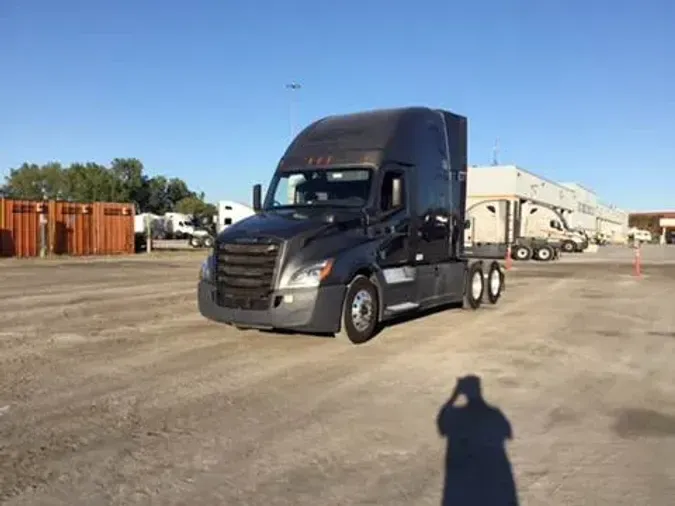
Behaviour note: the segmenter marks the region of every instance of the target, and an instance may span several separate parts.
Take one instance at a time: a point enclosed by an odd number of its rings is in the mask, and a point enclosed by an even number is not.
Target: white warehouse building
[[[569,188],[574,192],[577,210],[570,215],[570,225],[576,228],[581,228],[592,234],[599,233],[604,235],[614,242],[623,242],[627,236],[628,230],[628,212],[600,202],[595,192],[577,183],[562,183],[562,185]]]
[[[601,233],[606,235],[614,242],[624,242],[628,229],[628,213],[610,206],[600,203],[596,194],[592,191],[576,183],[558,183],[547,179],[514,165],[501,165],[497,166],[472,166],[468,168],[467,193],[467,207],[483,200],[498,199],[519,199],[528,200],[550,206],[560,211],[567,221],[571,228],[581,228],[591,235]]]

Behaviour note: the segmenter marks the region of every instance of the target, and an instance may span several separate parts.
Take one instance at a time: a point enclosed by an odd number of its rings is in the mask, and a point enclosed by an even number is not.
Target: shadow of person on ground
[[[512,438],[512,428],[504,414],[497,408],[488,404],[482,396],[480,378],[472,375],[459,378],[450,398],[437,415],[437,427],[440,435],[447,439],[447,445],[445,463],[445,476],[442,506],[518,506],[518,501],[515,482],[505,446],[506,440]],[[458,405],[459,396],[464,396],[466,402],[462,405]]]

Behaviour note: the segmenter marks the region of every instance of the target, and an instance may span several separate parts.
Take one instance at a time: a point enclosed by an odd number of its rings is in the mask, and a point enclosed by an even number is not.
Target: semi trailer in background
[[[216,229],[218,233],[222,232],[223,230],[239,221],[255,214],[254,210],[250,206],[231,200],[222,200],[218,202],[217,222]]]
[[[403,314],[445,304],[460,304],[476,310],[484,298],[495,304],[501,296],[504,274],[498,262],[471,258],[464,251],[463,231],[465,224],[467,159],[467,119],[451,112],[420,107],[410,107],[328,117],[312,123],[296,136],[284,153],[273,175],[263,202],[260,184],[253,187],[254,214],[219,232],[213,252],[202,265],[197,298],[202,316],[241,328],[283,329],[343,335],[355,344],[368,340],[382,323]]]
[[[585,234],[570,228],[562,214],[551,206],[520,199],[493,199],[474,202],[468,206],[464,235],[465,249],[476,257],[487,258],[505,258],[510,248],[512,258],[516,260],[530,260],[549,261],[558,257],[560,252],[581,252],[588,248],[589,240]]]

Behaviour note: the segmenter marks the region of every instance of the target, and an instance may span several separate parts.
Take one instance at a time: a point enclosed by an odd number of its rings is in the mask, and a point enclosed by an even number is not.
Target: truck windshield
[[[372,170],[363,168],[355,169],[318,169],[292,171],[277,173],[272,183],[266,202],[265,209],[269,210],[273,209],[319,207],[351,207],[358,208],[362,207],[367,203],[370,193]]]

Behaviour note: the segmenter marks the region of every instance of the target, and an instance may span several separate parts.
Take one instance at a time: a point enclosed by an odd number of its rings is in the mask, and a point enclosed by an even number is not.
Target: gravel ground
[[[673,297],[675,265],[645,264],[643,279],[631,277],[631,265],[569,262],[516,264],[507,276],[507,291],[499,304],[476,311],[446,310],[391,326],[366,345],[356,347],[332,338],[236,330],[201,319],[195,304],[196,271],[204,253],[172,254],[85,260],[9,260],[0,262],[0,501],[7,505],[365,505],[435,505],[462,496],[464,504],[504,504],[475,494],[490,491],[505,499],[513,481],[521,505],[675,505],[675,315]],[[486,403],[458,401],[444,408],[460,376],[478,375]]]

